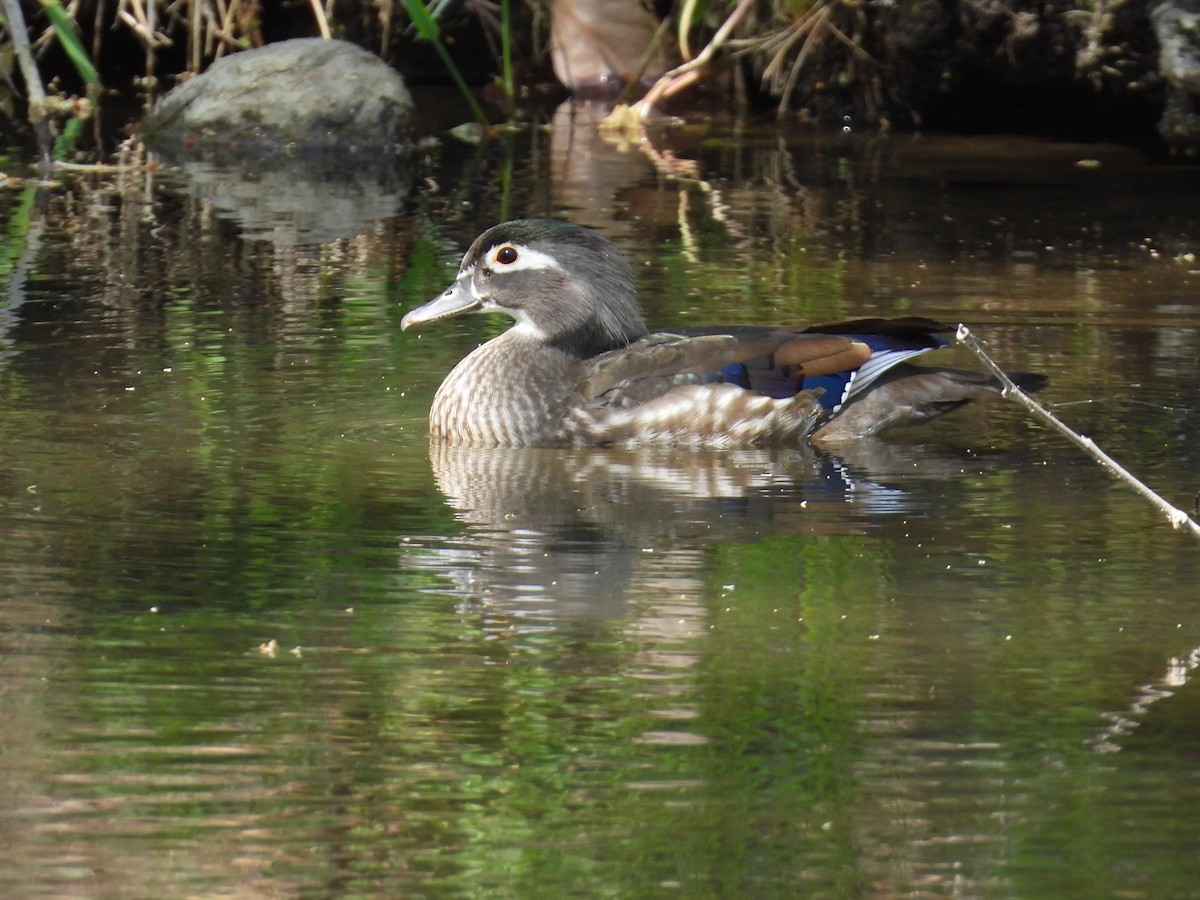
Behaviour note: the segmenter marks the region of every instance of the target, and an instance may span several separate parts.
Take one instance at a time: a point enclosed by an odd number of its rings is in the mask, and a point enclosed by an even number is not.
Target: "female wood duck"
[[[637,301],[631,270],[613,243],[595,231],[560,221],[527,218],[495,226],[478,237],[464,256],[456,279],[444,293],[402,317],[402,329],[472,312],[502,311],[516,320],[512,328],[472,351],[448,374],[435,395],[430,414],[431,434],[455,444],[492,447],[581,446],[652,443],[710,447],[743,447],[795,443],[808,436],[823,442],[870,436],[889,428],[925,422],[976,398],[999,393],[999,385],[979,373],[911,366],[906,359],[947,344],[933,333],[949,329],[927,319],[866,319],[805,328],[688,329],[671,333],[648,333]]]

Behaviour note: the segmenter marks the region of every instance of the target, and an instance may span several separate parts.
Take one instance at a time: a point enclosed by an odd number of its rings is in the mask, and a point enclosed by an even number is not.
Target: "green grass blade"
[[[466,101],[476,119],[486,127],[489,123],[488,118],[476,100],[473,93],[440,39],[440,29],[437,22],[421,0],[403,0],[403,5],[412,23],[422,38],[430,42],[448,72]]]
[[[403,4],[410,20],[422,38],[431,43],[440,42],[440,28],[436,20],[421,0],[403,0]]]
[[[515,116],[515,86],[513,68],[511,32],[512,28],[510,4],[510,0],[501,0],[501,36],[502,58],[502,84],[506,100],[507,110],[510,120]]]
[[[81,41],[74,23],[57,0],[40,0],[40,4],[48,17],[56,37],[83,80],[93,88],[101,87],[100,77]]]

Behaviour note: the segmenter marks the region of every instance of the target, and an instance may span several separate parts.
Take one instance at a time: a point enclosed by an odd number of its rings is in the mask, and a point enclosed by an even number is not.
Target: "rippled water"
[[[633,257],[650,323],[773,322],[912,312],[970,324],[1004,366],[1048,374],[1042,400],[1185,510],[1199,492],[1200,226],[1194,169],[1153,163],[1120,148],[942,137],[863,138],[716,125],[678,128],[640,149],[600,141],[585,107],[540,129],[475,148],[443,144],[402,175],[367,170],[314,185],[295,172],[128,171],[0,197],[8,238],[0,323],[0,837],[0,893],[10,896],[152,897],[365,896],[1194,897],[1199,880],[1198,545],[1106,472],[1010,403],[975,408],[921,431],[830,455],[822,452],[462,451],[428,445],[424,416],[441,375],[470,347],[504,325],[478,318],[400,334],[399,316],[443,287],[475,232],[507,216],[554,213],[604,229]]]

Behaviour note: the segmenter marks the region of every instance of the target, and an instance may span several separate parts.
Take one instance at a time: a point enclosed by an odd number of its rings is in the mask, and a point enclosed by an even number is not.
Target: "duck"
[[[668,445],[703,448],[745,448],[796,445],[804,441],[828,444],[874,437],[890,429],[923,424],[971,401],[1000,394],[1002,385],[983,373],[912,365],[910,359],[949,344],[940,334],[952,328],[923,317],[864,318],[807,326],[696,327],[651,331],[645,324],[630,265],[614,243],[598,231],[565,220],[530,218],[503,222],[484,231],[467,249],[454,280],[441,294],[403,315],[402,331],[472,313],[504,313],[514,321],[507,330],[470,351],[442,380],[428,414],[431,439],[473,447],[585,447],[615,445]],[[1041,377],[1020,373],[1013,377],[1025,389],[1040,387]]]

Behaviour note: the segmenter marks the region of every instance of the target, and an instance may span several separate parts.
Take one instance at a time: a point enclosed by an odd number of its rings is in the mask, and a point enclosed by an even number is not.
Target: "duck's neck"
[[[454,443],[481,446],[550,446],[562,443],[561,424],[578,382],[582,362],[580,357],[515,327],[477,348],[456,365],[436,392],[430,412],[431,433]]]
[[[581,327],[562,333],[546,342],[549,346],[579,360],[586,359],[608,351],[627,346],[634,341],[646,335],[646,329],[640,325],[635,329],[631,329],[617,335],[604,328],[593,320]]]

